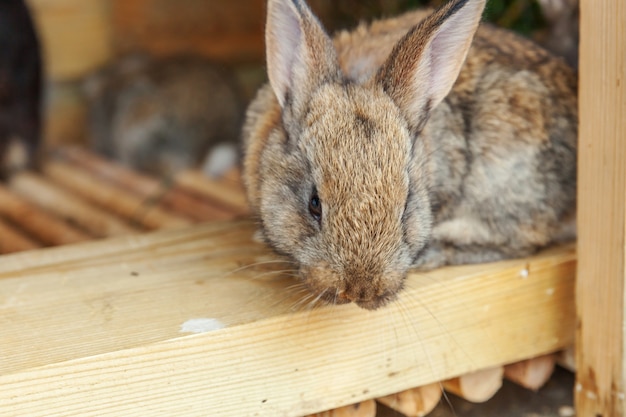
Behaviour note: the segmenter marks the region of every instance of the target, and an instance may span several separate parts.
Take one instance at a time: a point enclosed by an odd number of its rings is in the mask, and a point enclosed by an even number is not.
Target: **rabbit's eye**
[[[322,212],[322,206],[321,201],[315,190],[314,190],[309,201],[309,211],[311,215],[318,223],[321,222]]]

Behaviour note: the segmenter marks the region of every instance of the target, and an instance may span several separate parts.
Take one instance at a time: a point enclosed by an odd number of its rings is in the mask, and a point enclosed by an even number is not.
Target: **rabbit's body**
[[[219,145],[230,145],[235,151],[238,147],[237,140],[243,109],[234,77],[216,64],[200,57],[180,56],[158,59],[140,55],[128,55],[96,73],[87,80],[85,87],[90,103],[90,121],[94,148],[104,154],[118,159],[128,165],[154,174],[167,175],[182,169],[199,165],[205,156]],[[209,173],[219,174],[224,170],[218,162],[208,169]],[[231,167],[237,162],[234,156],[230,162]]]
[[[376,308],[394,297],[410,264],[428,268],[449,264],[484,262],[529,254],[553,242],[574,238],[576,167],[576,77],[571,69],[529,41],[488,25],[480,26],[454,85],[441,90],[439,98],[427,88],[438,88],[446,82],[432,75],[450,71],[433,55],[449,47],[431,33],[442,28],[447,20],[462,13],[455,10],[479,2],[455,1],[419,29],[412,30],[428,13],[421,11],[359,27],[353,32],[342,32],[333,40],[341,75],[326,74],[301,103],[287,94],[280,104],[280,86],[263,89],[249,109],[244,134],[246,141],[245,178],[252,207],[260,216],[267,242],[299,263],[304,282],[323,298],[354,301],[366,308]],[[306,210],[290,207],[290,192],[305,205],[311,181],[313,177],[314,188],[326,211],[318,231],[310,226]],[[431,47],[427,70],[405,61]],[[272,195],[280,196],[282,207],[277,207]],[[403,128],[408,130],[407,140],[403,141]],[[459,43],[456,32],[448,37]]]
[[[577,107],[575,74],[563,60],[554,58],[531,42],[508,31],[485,24],[479,27],[463,67],[451,91],[441,104],[434,109],[420,136],[430,156],[427,161],[430,178],[430,200],[434,216],[433,242],[429,251],[417,263],[434,267],[445,264],[473,263],[527,255],[554,241],[572,239],[574,234],[576,178]],[[393,19],[359,27],[355,32],[339,34],[334,40],[343,72],[356,80],[370,79],[384,62],[393,47],[411,28],[425,17],[422,10]],[[369,57],[371,68],[363,64]]]

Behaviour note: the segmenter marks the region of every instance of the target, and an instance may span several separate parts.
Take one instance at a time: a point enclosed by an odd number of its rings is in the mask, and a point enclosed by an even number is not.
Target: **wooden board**
[[[576,406],[578,415],[600,417],[623,416],[626,412],[626,315],[625,308],[626,286],[626,11],[626,2],[607,0],[582,0],[581,5],[580,85],[579,192],[578,242],[579,264],[577,295],[577,312],[579,319],[577,342],[577,369]]]
[[[108,7],[108,0],[26,0],[32,11],[42,42],[45,55],[45,68],[47,77],[56,80],[62,80],[75,79],[105,63],[112,55]]]
[[[380,311],[368,312],[351,305],[310,310],[294,286],[291,268],[251,238],[255,227],[248,221],[214,223],[0,257],[0,409],[7,415],[31,416],[72,415],[297,416],[322,411],[460,375],[471,371],[523,359],[563,348],[574,341],[574,246],[558,248],[532,258],[492,264],[447,268],[425,274],[413,273],[399,301]],[[194,335],[183,330],[190,328],[214,328],[217,323],[226,327]]]
[[[142,50],[158,55],[169,55],[179,53],[192,53],[201,54],[221,62],[262,62],[264,55],[264,45],[263,38],[265,0],[232,0],[226,3],[212,0],[112,0],[111,5],[113,39],[116,51],[123,52]]]

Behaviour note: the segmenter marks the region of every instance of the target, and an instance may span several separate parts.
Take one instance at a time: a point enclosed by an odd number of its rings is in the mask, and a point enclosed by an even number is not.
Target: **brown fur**
[[[89,117],[92,145],[95,150],[135,168],[157,175],[168,176],[179,170],[198,166],[205,156],[222,144],[238,149],[239,127],[243,118],[244,109],[236,80],[227,69],[213,62],[198,56],[176,56],[156,58],[141,54],[130,54],[120,58],[89,76],[85,81],[84,88],[89,103]]]
[[[479,0],[454,0],[433,14],[421,10],[338,34],[330,48],[317,22],[300,0],[269,0],[268,36],[280,39],[273,29],[277,15],[282,27],[300,27],[301,38],[293,58],[279,42],[267,46],[271,85],[261,89],[248,111],[244,132],[245,147],[244,176],[251,206],[259,217],[265,238],[277,251],[289,255],[300,267],[302,279],[316,295],[335,302],[354,301],[363,308],[375,309],[392,300],[401,288],[407,269],[413,264],[427,269],[449,264],[482,262],[527,255],[555,241],[573,238],[571,218],[575,212],[576,80],[573,72],[563,63],[530,42],[485,24],[478,29],[469,53],[462,43],[469,45],[484,3]],[[309,212],[309,200],[318,195],[323,207],[319,223]],[[440,47],[451,39],[456,48]]]

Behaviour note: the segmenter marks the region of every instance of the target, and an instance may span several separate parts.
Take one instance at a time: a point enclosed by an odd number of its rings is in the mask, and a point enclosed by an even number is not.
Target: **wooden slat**
[[[152,201],[109,184],[100,181],[88,172],[61,162],[49,161],[44,164],[42,169],[46,176],[56,183],[107,210],[129,220],[132,224],[136,224],[148,229],[173,228],[185,226],[191,224],[187,219],[165,211],[159,205]]]
[[[547,354],[505,366],[505,372],[504,374],[507,379],[533,391],[537,391],[547,383],[554,371],[557,359],[556,354]]]
[[[504,367],[500,365],[492,367],[478,370],[478,371],[462,375],[458,377],[442,382],[444,389],[471,402],[477,403],[481,403],[491,399],[502,386],[504,371]]]
[[[246,197],[240,184],[213,182],[207,180],[201,172],[192,170],[180,172],[175,179],[175,183],[180,186],[205,197],[221,205],[238,214],[247,214],[249,211]]]
[[[234,215],[230,210],[205,203],[184,192],[173,184],[140,174],[116,163],[107,160],[83,149],[76,147],[68,147],[60,149],[56,152],[59,157],[95,174],[99,178],[134,193],[145,199],[161,204],[190,219],[198,221],[221,220],[233,219]],[[208,178],[202,179],[208,183]]]
[[[245,61],[260,62],[263,58],[264,47],[263,38],[263,21],[265,0],[232,0],[228,2],[217,2],[213,0],[178,0],[174,2],[154,0],[110,0],[115,49],[119,52],[125,52],[141,50],[158,55],[186,52],[205,55],[218,61],[231,63]]]
[[[71,223],[77,225],[95,237],[105,237],[137,233],[141,230],[127,224],[120,219],[90,204],[57,186],[46,179],[30,172],[23,172],[13,176],[9,182],[10,188],[25,198],[35,203],[49,212],[53,213]]]
[[[581,0],[580,86],[579,106],[580,120],[578,195],[578,243],[579,265],[577,291],[577,312],[579,319],[576,354],[577,370],[576,403],[577,415],[600,417],[623,416],[626,412],[626,311],[626,221],[626,2],[610,0]]]
[[[0,217],[0,254],[5,254],[35,249],[41,247],[41,245],[6,221]]]
[[[376,402],[373,400],[368,400],[363,402],[335,409],[314,414],[306,417],[376,417]]]
[[[0,309],[2,341],[0,348],[0,409],[9,415],[125,415],[210,416],[299,416],[327,410],[460,375],[472,371],[557,350],[572,343],[574,330],[573,297],[575,258],[573,246],[559,248],[528,259],[442,269],[432,272],[411,274],[398,302],[373,313],[348,305],[292,312],[303,296],[294,286],[290,265],[282,263],[262,245],[252,241],[254,226],[249,222],[207,224],[188,229],[178,229],[7,256],[0,260]],[[207,331],[219,324],[225,328],[193,335],[183,330],[205,326]]]
[[[419,416],[427,416],[439,403],[443,393],[443,388],[441,383],[433,383],[418,388],[414,388],[390,395],[378,398],[377,401],[397,411],[403,415],[410,417]]]
[[[7,188],[0,184],[0,214],[9,219],[45,245],[61,245],[86,241],[92,239],[87,234],[68,224],[61,219],[48,213],[12,192]]]

